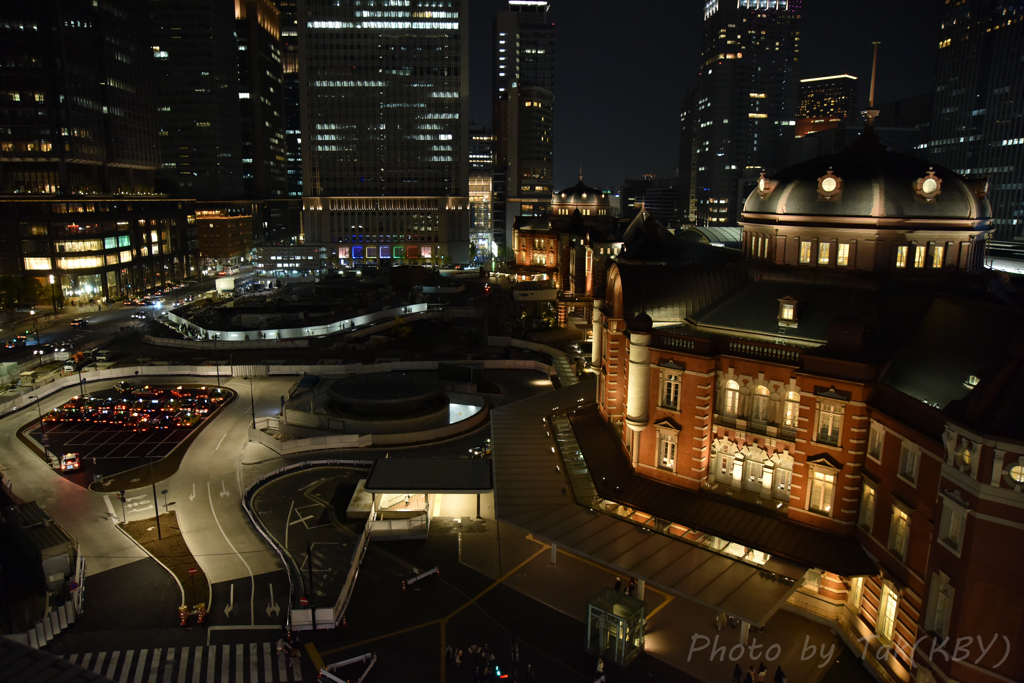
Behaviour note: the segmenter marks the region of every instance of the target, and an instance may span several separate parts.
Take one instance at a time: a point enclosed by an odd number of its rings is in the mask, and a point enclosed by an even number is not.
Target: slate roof
[[[715,258],[708,258],[706,263],[694,263],[687,267],[681,264],[663,265],[635,265],[627,263],[615,264],[623,285],[623,317],[627,320],[643,310],[650,315],[656,326],[682,322],[691,315],[717,301],[747,282],[748,275],[740,263],[717,263]],[[691,243],[692,248],[729,253],[719,248]]]
[[[579,409],[570,415],[570,422],[600,496],[644,511],[658,517],[804,565],[833,572],[843,576],[875,575],[878,569],[853,536],[842,536],[791,521],[763,514],[636,475],[619,440],[603,419],[596,404]]]
[[[487,458],[404,458],[389,457],[377,459],[371,467],[364,488],[371,493],[481,493],[491,491],[493,487],[491,459]]]

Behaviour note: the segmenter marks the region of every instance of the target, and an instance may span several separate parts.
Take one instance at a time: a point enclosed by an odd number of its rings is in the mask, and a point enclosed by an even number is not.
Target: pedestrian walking
[[[532,664],[527,664],[527,678],[531,681],[535,680],[536,676],[535,672],[532,668]]]
[[[450,660],[453,659],[453,649],[452,645],[449,644],[446,649],[446,658]]]
[[[455,664],[457,668],[460,667],[463,653],[462,649],[457,649],[455,653]]]
[[[764,662],[762,661],[759,666],[757,673],[757,677],[758,683],[764,683],[765,678],[768,670]]]
[[[733,671],[732,678],[732,683],[742,683],[743,673],[738,663],[736,664]]]
[[[285,640],[283,636],[278,639],[276,647],[278,656],[283,656],[285,652]]]
[[[778,666],[775,673],[774,678],[774,683],[788,683],[787,678],[781,666]]]
[[[603,658],[598,657],[596,665],[596,675],[599,679],[603,673],[604,665]]]
[[[634,577],[631,577],[627,585],[626,594],[632,596],[634,593],[636,586],[636,581]]]
[[[717,613],[715,621],[717,630],[720,632],[727,622],[727,615],[723,612]],[[738,671],[738,665],[737,668]]]
[[[743,683],[754,683],[755,679],[755,674],[754,667],[750,666],[744,677]]]
[[[620,591],[622,586],[622,582],[620,577],[616,577],[615,581],[614,588],[616,592]]]

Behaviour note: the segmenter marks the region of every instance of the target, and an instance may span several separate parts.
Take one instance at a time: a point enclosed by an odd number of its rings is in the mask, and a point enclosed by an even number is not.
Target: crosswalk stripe
[[[194,654],[194,663],[192,681],[196,683],[200,682],[203,649],[200,647],[196,647]]]
[[[182,648],[180,656],[178,683],[185,683],[188,669],[188,665],[189,647],[187,646]]]
[[[143,648],[140,653],[134,683],[141,683],[145,675],[145,666],[148,650]]]
[[[161,659],[162,648],[154,648],[148,680],[151,683],[156,683],[159,669],[159,663]]]
[[[166,661],[162,668],[164,669],[163,683],[171,683],[172,676],[174,668],[175,652],[175,648],[168,648],[167,652]]]
[[[120,655],[120,651],[116,651],[112,653],[105,675],[103,674],[106,678],[113,680],[114,674]]]
[[[275,644],[270,642],[252,643],[223,644],[218,646],[143,649],[93,653],[79,653],[63,655],[67,661],[118,683],[286,683],[290,681],[301,681],[302,657],[291,658],[289,651],[276,655]]]
[[[126,654],[126,656],[119,679],[118,678],[119,683],[128,683],[128,677],[131,667],[134,655],[134,650],[129,650]]]

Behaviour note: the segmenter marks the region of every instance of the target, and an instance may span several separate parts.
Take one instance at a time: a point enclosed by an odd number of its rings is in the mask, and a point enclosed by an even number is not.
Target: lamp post
[[[252,428],[255,429],[256,427],[255,416],[254,397],[252,379],[251,374],[248,379],[250,386],[250,398],[251,402],[252,422]]]
[[[48,443],[45,431],[45,424],[42,418],[41,408],[41,404],[38,396],[29,396],[29,400],[36,400],[37,410],[40,422],[40,426],[41,438],[44,449],[44,457],[49,464]]]
[[[49,274],[49,282],[51,286],[51,296],[52,298],[53,312],[55,316],[57,312],[57,303],[55,291],[55,278],[53,274]]]

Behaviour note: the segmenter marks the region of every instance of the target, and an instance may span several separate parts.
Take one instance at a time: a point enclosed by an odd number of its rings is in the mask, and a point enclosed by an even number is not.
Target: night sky
[[[660,177],[674,177],[678,159],[678,122],[683,96],[696,83],[704,0],[551,0],[551,16],[556,28],[555,183],[556,190],[576,184],[581,163],[585,181],[594,187],[618,189],[624,179],[651,172]],[[932,90],[938,38],[940,3],[934,0],[803,0],[799,78],[848,73],[860,79],[861,108],[866,107],[870,78],[872,41],[880,41],[876,104]],[[471,117],[474,122],[490,126],[493,17],[504,0],[470,0],[471,59]]]

